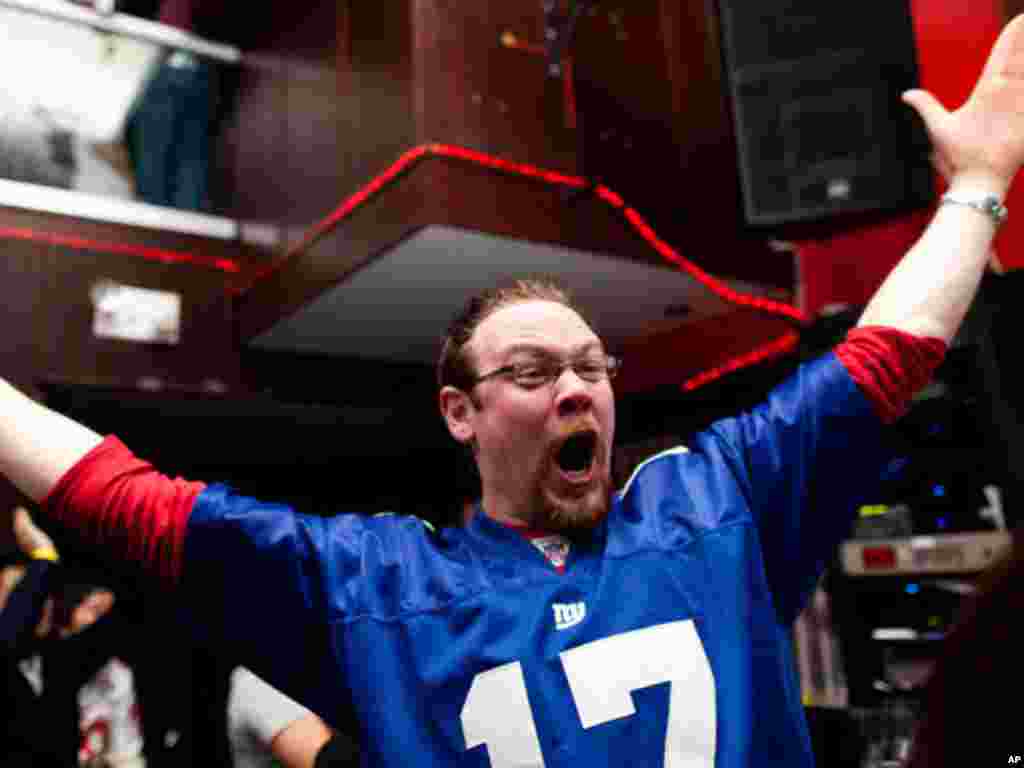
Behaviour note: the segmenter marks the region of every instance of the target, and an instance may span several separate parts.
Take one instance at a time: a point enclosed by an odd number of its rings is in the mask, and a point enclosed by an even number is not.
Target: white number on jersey
[[[540,744],[530,706],[520,663],[512,662],[476,674],[470,688],[461,716],[467,750],[483,743],[488,744],[493,768],[521,768],[544,765]]]
[[[714,764],[716,736],[715,684],[710,666],[692,619],[651,626],[594,641],[560,653],[582,727],[586,729],[636,714],[631,692],[665,682],[671,683],[664,755],[664,768],[711,768]],[[513,662],[476,674],[460,716],[467,749],[487,743],[492,768],[541,768],[545,765],[520,663]]]

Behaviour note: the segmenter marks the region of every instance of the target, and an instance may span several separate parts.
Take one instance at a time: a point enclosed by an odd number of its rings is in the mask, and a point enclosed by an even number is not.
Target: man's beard
[[[541,515],[537,521],[537,527],[547,531],[564,533],[568,535],[592,531],[607,517],[610,510],[613,492],[610,473],[601,471],[579,496],[554,492],[550,485],[541,482],[536,490]]]

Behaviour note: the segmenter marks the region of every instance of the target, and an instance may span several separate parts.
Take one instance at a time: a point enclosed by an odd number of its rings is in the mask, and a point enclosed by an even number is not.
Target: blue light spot
[[[891,460],[888,467],[890,471],[897,472],[903,469],[907,465],[909,460],[905,457],[898,457]]]
[[[937,497],[941,497],[945,496],[946,489],[943,485],[939,484],[933,486],[932,491],[933,495]]]
[[[946,517],[941,517],[936,520],[936,524],[939,529],[943,530],[947,527],[948,523]]]
[[[918,594],[920,590],[919,584],[913,583],[908,583],[905,587],[906,593],[911,595]]]

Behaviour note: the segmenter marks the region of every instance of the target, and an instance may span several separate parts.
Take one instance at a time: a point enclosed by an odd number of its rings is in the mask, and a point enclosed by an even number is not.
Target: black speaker
[[[935,196],[929,144],[921,119],[899,99],[901,92],[918,84],[916,47],[908,0],[864,0],[834,3],[817,0],[716,0],[724,77],[736,137],[744,222],[754,229],[771,229],[795,222],[821,222],[846,214],[906,211],[931,205]]]

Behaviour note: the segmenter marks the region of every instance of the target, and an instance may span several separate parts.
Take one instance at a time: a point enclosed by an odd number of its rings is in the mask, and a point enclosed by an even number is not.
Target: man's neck
[[[564,573],[569,552],[572,545],[569,538],[562,533],[549,530],[539,526],[532,520],[528,521],[505,510],[501,504],[489,503],[486,494],[481,503],[482,512],[493,520],[521,535],[540,551],[558,573]]]
[[[529,515],[523,510],[516,509],[514,505],[494,495],[488,495],[486,491],[481,501],[481,510],[493,520],[509,527],[520,529],[535,528],[535,516]]]

